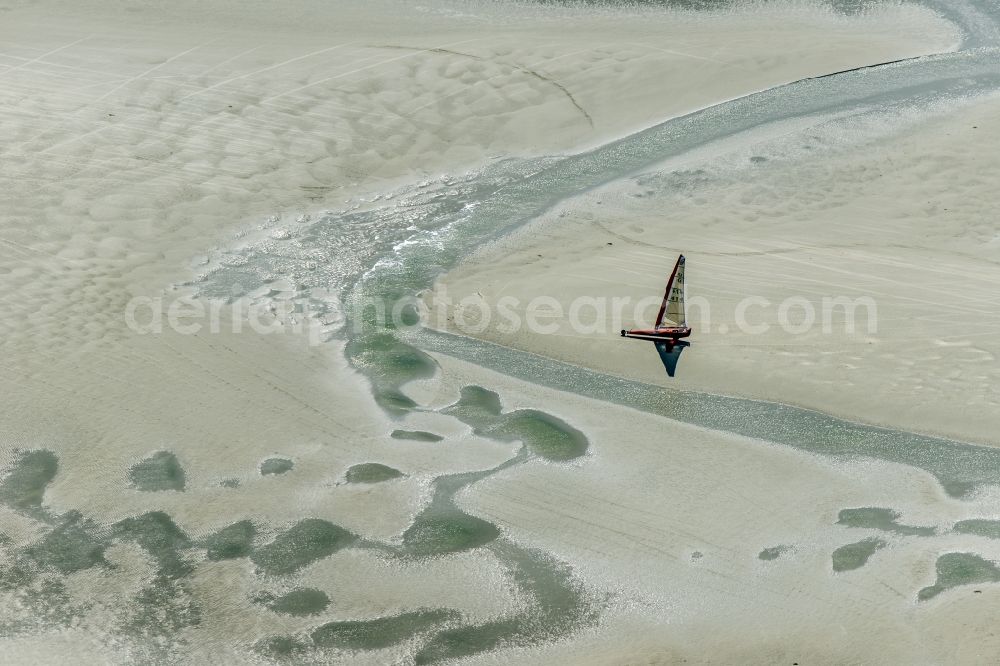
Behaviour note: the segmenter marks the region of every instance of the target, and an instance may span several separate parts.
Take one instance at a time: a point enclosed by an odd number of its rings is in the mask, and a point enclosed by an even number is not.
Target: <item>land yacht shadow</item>
[[[686,348],[690,346],[690,342],[680,340],[671,343],[656,341],[654,345],[669,377],[674,377],[676,372],[681,353]]]

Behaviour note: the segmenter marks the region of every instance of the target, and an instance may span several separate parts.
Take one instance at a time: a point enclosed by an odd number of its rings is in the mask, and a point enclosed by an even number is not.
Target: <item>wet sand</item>
[[[898,508],[907,524],[948,526],[953,520],[989,517],[989,495],[958,505],[927,474],[908,468],[827,460],[544,389],[440,357],[435,378],[404,389],[436,409],[456,402],[463,386],[487,385],[498,393],[499,414],[477,405],[391,417],[375,403],[366,380],[345,361],[342,343],[312,346],[303,334],[232,333],[225,305],[218,333],[136,335],[122,317],[132,296],[176,298],[209,267],[209,256],[324,210],[365,203],[399,185],[462,173],[502,156],[520,157],[583,150],[681,113],[796,79],[954,48],[958,31],[922,9],[896,5],[853,17],[808,4],[713,15],[659,11],[539,9],[444,4],[410,9],[382,3],[284,6],[191,3],[110,5],[95,3],[16,5],[3,13],[4,204],[0,213],[5,407],[1,414],[2,647],[12,663],[54,663],[72,657],[95,662],[301,660],[382,663],[463,652],[462,630],[482,640],[550,624],[555,644],[539,638],[471,660],[647,660],[700,655],[692,646],[717,637],[719,625],[742,627],[719,652],[762,662],[778,654],[749,631],[760,625],[776,633],[805,608],[790,599],[800,588],[833,603],[794,625],[808,654],[834,654],[827,626],[841,620],[860,632],[894,632],[935,577],[935,550],[976,542],[977,552],[992,556],[991,541],[967,534],[929,549],[902,537],[855,572],[832,574],[832,552],[880,532],[834,526],[839,509],[870,505]],[[964,597],[942,594],[924,603],[925,638],[955,613],[978,618]],[[652,435],[667,439],[691,486],[662,483],[649,472],[665,465]],[[678,642],[640,641],[670,611]],[[787,515],[809,488],[830,488],[807,513]],[[778,600],[757,624],[745,620],[755,595]],[[653,489],[630,500],[676,511],[620,503],[623,484]],[[789,545],[768,571],[757,552]],[[877,622],[879,603],[896,611]],[[779,477],[792,485],[775,497]],[[855,617],[855,600],[872,611]]]

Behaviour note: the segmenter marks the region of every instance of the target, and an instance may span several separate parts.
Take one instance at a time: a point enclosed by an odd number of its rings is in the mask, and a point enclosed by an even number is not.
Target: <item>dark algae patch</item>
[[[500,530],[489,522],[455,510],[457,512],[437,515],[424,513],[405,531],[403,538],[404,549],[407,553],[419,556],[437,555],[471,549],[487,544],[500,536]]]
[[[953,530],[960,533],[971,534],[993,539],[1000,539],[1000,521],[996,520],[978,519],[971,519],[957,522],[953,527]]]
[[[344,476],[347,483],[354,483],[369,484],[387,481],[405,476],[400,471],[388,466],[377,463],[364,463],[355,465],[348,469]]]
[[[522,441],[531,453],[552,461],[568,461],[585,454],[589,445],[587,438],[578,430],[554,416],[537,410],[519,410],[503,414],[499,397],[496,393],[478,386],[464,386],[458,402],[446,408],[441,412],[454,416],[471,427],[479,435],[503,441]]]
[[[765,548],[758,553],[758,559],[765,561],[772,561],[777,559],[783,555],[783,554],[792,550],[791,546],[783,545],[779,545],[771,547]]]
[[[326,648],[332,647],[356,650],[374,650],[384,648],[409,639],[417,634],[426,632],[445,622],[457,620],[460,616],[457,612],[445,609],[424,610],[368,620],[341,621],[326,623],[312,632],[311,637],[316,646]]]
[[[183,491],[185,486],[185,473],[177,458],[173,453],[166,451],[160,451],[134,465],[129,472],[129,480],[137,490],[149,492],[172,490]]]
[[[908,536],[933,536],[936,528],[901,525],[897,521],[901,514],[891,509],[874,507],[863,507],[861,508],[844,509],[839,512],[837,524],[844,525],[850,527],[876,529]]]
[[[571,568],[541,551],[519,548],[507,543],[497,542],[489,547],[509,568],[511,574],[522,593],[531,599],[527,611],[519,616],[448,629],[438,633],[416,655],[416,664],[427,664],[474,655],[506,645],[535,643],[556,635],[565,635],[596,620],[599,612],[587,601],[582,585],[573,577]]]
[[[186,577],[194,571],[195,564],[183,556],[193,545],[191,539],[177,526],[169,515],[160,510],[121,520],[110,527],[110,538],[120,541],[132,541],[145,550],[157,564],[156,574],[132,599],[127,611],[121,616],[119,629],[122,633],[142,640],[137,661],[155,663],[166,661],[171,652],[172,643],[180,632],[201,622],[201,608],[187,587]]]
[[[488,544],[500,537],[500,530],[493,524],[462,511],[454,502],[455,494],[469,485],[526,459],[527,454],[523,451],[494,469],[441,476],[435,480],[435,491],[431,502],[417,517],[404,533],[401,554],[419,557],[433,556],[468,550]]]
[[[413,346],[401,341],[389,331],[375,331],[352,338],[345,347],[345,354],[352,364],[367,375],[372,383],[373,396],[378,404],[390,415],[400,416],[417,407],[416,403],[402,392],[401,386],[409,381],[432,377],[436,371],[437,365],[430,356]]]
[[[534,410],[519,410],[508,415],[505,430],[513,437],[524,442],[532,453],[552,461],[568,461],[585,454],[588,447],[588,441],[582,433],[563,421],[546,413]]]
[[[19,607],[32,617],[20,619],[11,619],[4,622],[2,629],[5,636],[18,632],[35,632],[41,629],[52,629],[71,626],[75,622],[85,617],[88,609],[85,604],[74,604],[63,580],[55,576],[36,575],[17,586],[16,598]]]
[[[835,572],[842,572],[856,569],[864,566],[873,554],[887,544],[878,538],[869,538],[860,541],[842,546],[832,553],[832,567]]]
[[[424,442],[438,442],[444,439],[441,435],[424,431],[418,431],[402,430],[396,429],[390,435],[391,439],[406,440]]]
[[[1000,569],[992,562],[972,553],[948,553],[939,557],[936,564],[937,579],[935,584],[921,589],[918,594],[918,600],[927,600],[951,588],[976,583],[987,583],[1000,582]]]
[[[0,484],[0,497],[12,505],[37,514],[44,529],[36,542],[15,550],[9,539],[0,541],[10,560],[0,571],[0,591],[14,594],[30,617],[20,626],[4,626],[11,632],[70,626],[88,613],[86,605],[73,602],[62,576],[97,566],[113,571],[104,554],[113,543],[133,543],[147,553],[156,569],[110,618],[114,633],[129,640],[136,663],[169,663],[187,631],[201,624],[205,612],[188,579],[205,557],[208,561],[248,557],[264,575],[289,575],[316,561],[359,542],[354,533],[322,519],[310,518],[295,523],[264,545],[255,545],[258,535],[253,521],[241,520],[194,540],[164,511],[152,511],[107,525],[96,524],[77,511],[52,516],[41,510],[41,498],[57,467],[55,455],[22,456]],[[570,568],[544,554],[508,543],[496,525],[458,509],[453,496],[469,485],[509,467],[533,459],[525,445],[515,456],[492,469],[436,477],[433,498],[405,533],[401,546],[385,546],[387,554],[407,558],[421,558],[480,548],[490,549],[510,574],[512,583],[529,603],[516,617],[465,626],[460,612],[445,608],[428,608],[381,618],[328,621],[306,634],[268,636],[254,644],[254,650],[265,658],[293,662],[314,658],[315,649],[372,650],[415,639],[422,641],[417,661],[427,663],[476,654],[503,645],[527,645],[572,632],[596,619],[596,609],[584,595]],[[277,614],[295,617],[318,616],[328,610],[331,598],[322,590],[297,586],[280,594],[263,593],[251,599]]]
[[[156,511],[125,519],[114,524],[111,529],[113,537],[122,541],[133,541],[149,553],[159,565],[158,573],[167,578],[179,578],[185,576],[193,570],[192,565],[185,561],[180,552],[192,546],[191,540],[173,521],[166,512]]]
[[[294,466],[293,461],[286,458],[274,457],[263,461],[260,466],[260,474],[264,476],[271,475],[280,475],[292,470]]]
[[[58,460],[53,452],[45,450],[36,450],[19,453],[12,467],[0,483],[0,501],[13,509],[38,516],[44,515],[41,508],[45,489],[54,478],[58,470]]]
[[[133,599],[133,604],[126,615],[121,628],[125,633],[146,639],[146,649],[151,652],[161,654],[137,661],[153,663],[163,663],[169,651],[170,640],[186,628],[201,624],[201,609],[185,586],[183,582],[162,576],[157,576],[152,582],[144,587]]]
[[[44,528],[38,540],[19,550],[0,542],[9,558],[0,572],[0,591],[14,593],[29,616],[23,627],[5,626],[8,631],[24,631],[71,626],[89,611],[71,599],[63,576],[94,567],[114,568],[104,557],[109,545],[130,542],[143,550],[156,568],[110,617],[112,630],[130,644],[136,663],[170,663],[188,631],[202,623],[205,611],[188,578],[202,562],[248,557],[263,575],[286,575],[360,542],[351,531],[316,517],[298,521],[261,546],[254,522],[243,519],[193,539],[164,511],[152,511],[107,525],[96,524],[77,511],[53,516],[40,509],[44,490],[57,471],[57,459],[46,451],[23,454],[0,483],[0,499],[22,511],[37,514]],[[436,477],[433,498],[404,534],[401,546],[382,546],[391,557],[422,558],[481,548],[490,550],[509,572],[511,583],[529,603],[515,616],[477,624],[464,624],[461,613],[448,608],[428,608],[380,618],[323,618],[309,633],[271,636],[254,643],[253,649],[264,658],[294,663],[316,658],[315,649],[373,650],[417,639],[419,664],[472,655],[504,645],[526,645],[565,635],[595,620],[597,609],[584,595],[570,568],[542,552],[526,549],[506,541],[496,525],[459,509],[453,497],[469,485],[533,458],[526,443],[515,456],[491,469]],[[297,586],[277,594],[263,593],[251,599],[276,614],[293,617],[322,617],[332,604],[326,591]],[[171,472],[173,457],[165,452],[144,460],[132,482],[149,489],[175,485],[184,471]],[[398,470],[372,463],[352,470],[348,476],[355,482],[398,477]],[[519,432],[526,438],[536,437],[535,424],[527,425],[507,421],[508,433]],[[485,411],[505,420],[495,399]]]
[[[63,574],[67,574],[87,569],[99,564],[105,564],[104,554],[107,544],[94,536],[96,527],[83,518],[80,513],[73,511],[60,517],[56,526],[45,536],[37,542],[25,549],[25,556],[43,568],[53,569]]]
[[[474,428],[487,428],[496,422],[502,411],[502,405],[497,393],[475,385],[468,385],[461,389],[459,401],[443,410],[444,413],[451,415]]]
[[[276,598],[268,595],[262,599],[270,610],[276,613],[298,616],[308,616],[320,613],[328,607],[330,602],[328,595],[321,590],[310,588],[298,588]]]
[[[288,574],[351,545],[356,539],[355,535],[342,528],[327,521],[313,518],[300,521],[281,534],[270,543],[254,551],[250,559],[267,574]]]
[[[272,636],[257,643],[254,648],[257,653],[275,659],[289,659],[305,652],[310,648],[307,644],[291,636]]]
[[[243,520],[225,527],[204,539],[201,545],[207,549],[207,556],[209,560],[219,560],[239,558],[249,556],[252,550],[252,544],[255,533],[255,528],[249,520]]]

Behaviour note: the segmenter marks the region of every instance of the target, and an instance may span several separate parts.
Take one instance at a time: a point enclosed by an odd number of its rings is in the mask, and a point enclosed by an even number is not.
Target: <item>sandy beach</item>
[[[0,9],[0,110],[4,118],[0,255],[4,408],[0,412],[0,645],[7,663],[659,663],[942,661],[989,663],[1000,544],[979,522],[997,519],[995,484],[946,485],[939,466],[880,455],[831,456],[608,401],[410,346],[390,330],[355,335],[329,312],[309,317],[325,294],[347,298],[412,246],[436,247],[470,215],[566,161],[687,114],[816,76],[959,50],[966,32],[919,4],[889,3],[853,12],[814,2],[753,3],[708,11],[653,5],[476,2],[110,3],[15,2]],[[480,330],[471,337],[569,364],[593,375],[810,408],[848,421],[996,446],[999,373],[993,332],[998,243],[989,215],[996,172],[996,97],[943,95],[888,114],[840,113],[779,120],[560,198],[513,233],[464,253],[461,265],[435,257],[416,274],[449,268],[423,298],[515,298],[642,297],[662,291],[664,269],[683,250],[690,260],[689,291],[712,304],[672,380],[646,346],[620,341],[614,317],[582,336],[555,316],[556,332]],[[774,331],[763,339],[737,330],[733,309],[749,293],[768,299],[872,296],[878,305],[877,331],[784,333],[773,308],[754,311]],[[182,304],[211,313],[193,328],[129,326],[138,302],[142,325]],[[267,334],[243,321],[248,306],[265,312]],[[943,335],[917,326],[938,312],[950,322]]]

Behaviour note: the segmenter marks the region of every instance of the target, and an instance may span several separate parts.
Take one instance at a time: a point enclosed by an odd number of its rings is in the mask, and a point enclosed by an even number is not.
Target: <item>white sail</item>
[[[685,291],[685,260],[682,254],[678,261],[673,280],[668,290],[666,309],[664,314],[665,318],[675,325],[686,326]]]

